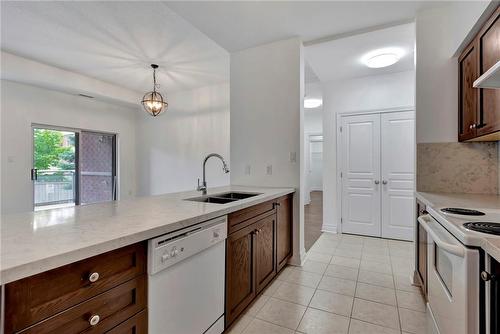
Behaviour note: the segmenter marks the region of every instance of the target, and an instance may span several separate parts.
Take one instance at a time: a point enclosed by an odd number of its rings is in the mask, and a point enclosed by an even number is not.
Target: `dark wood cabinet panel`
[[[416,234],[416,254],[417,252],[416,260],[416,270],[417,278],[421,287],[423,294],[427,300],[427,273],[428,269],[427,252],[427,233],[423,227],[419,224],[417,219],[416,225],[417,227]],[[422,215],[426,214],[425,205],[417,200],[417,218]]]
[[[111,330],[106,333],[108,334],[148,334],[147,319],[147,310],[144,310],[134,316]]]
[[[483,74],[500,60],[500,6],[488,21],[478,35],[477,39],[478,47],[480,51],[479,64],[479,75]],[[480,89],[479,122],[477,126],[477,135],[479,136],[488,134],[500,130],[500,89]]]
[[[478,78],[477,57],[477,50],[473,41],[468,47],[459,59],[459,130],[459,140],[462,141],[476,137],[477,112],[478,90],[473,87],[473,82]]]
[[[274,201],[269,201],[238,211],[228,214],[228,233],[231,233],[247,226],[254,223],[252,219],[260,215],[268,213],[275,209]]]
[[[256,286],[254,276],[254,237],[255,229],[253,225],[240,230],[228,236],[226,243],[226,326],[236,319],[236,318],[256,296]]]
[[[255,239],[255,271],[256,293],[259,293],[271,280],[275,276],[277,271],[276,258],[276,214],[272,214],[255,223],[254,241]]]
[[[52,333],[65,334],[88,333],[104,333],[141,311],[147,306],[146,276],[142,275],[88,300],[22,331],[18,333],[29,334],[45,334]],[[92,320],[100,319],[95,324],[91,324]]]
[[[288,195],[280,198],[277,202],[278,206],[277,207],[277,261],[278,271],[280,271],[286,264],[289,258],[291,257],[293,249],[292,231],[293,227],[293,214],[292,209],[293,205],[292,203],[293,199],[293,195]]]
[[[6,308],[5,327],[6,333],[18,331],[97,295],[146,272],[146,247],[144,243],[139,243],[90,258],[7,284],[5,288],[5,302]]]

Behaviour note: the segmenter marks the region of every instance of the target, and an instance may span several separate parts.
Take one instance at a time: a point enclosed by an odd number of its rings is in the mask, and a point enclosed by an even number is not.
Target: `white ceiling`
[[[414,69],[415,23],[410,23],[384,29],[335,40],[327,42],[312,45],[305,47],[305,58],[314,72],[319,78],[323,82],[349,78],[392,73],[411,70]],[[386,48],[396,48],[401,49],[404,53],[400,60],[396,64],[382,68],[369,68],[362,61],[362,57],[371,51]]]
[[[189,89],[229,81],[229,54],[222,48],[161,2],[14,2],[1,1],[1,40],[0,45],[2,50],[51,65],[86,75],[136,91],[143,92],[152,88],[152,74],[150,63],[156,63],[160,65],[158,80],[161,86],[160,91],[165,92]]]
[[[304,1],[168,1],[167,5],[189,21],[195,26],[224,48],[231,52],[291,37],[298,36],[305,42],[328,36],[342,34],[390,23],[413,19],[417,11],[427,8],[446,5],[443,2],[433,1]]]

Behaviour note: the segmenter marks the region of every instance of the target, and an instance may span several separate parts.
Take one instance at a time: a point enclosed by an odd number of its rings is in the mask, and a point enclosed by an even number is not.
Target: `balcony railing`
[[[75,170],[53,171],[55,170],[37,170],[37,179],[34,183],[35,199],[35,206],[41,206],[68,203],[73,203],[76,197]]]

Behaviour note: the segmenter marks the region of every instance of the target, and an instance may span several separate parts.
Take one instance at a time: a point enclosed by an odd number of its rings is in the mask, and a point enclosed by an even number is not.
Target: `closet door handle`
[[[379,180],[375,180],[374,182],[377,186],[380,182]]]
[[[383,180],[382,183],[383,184],[385,185],[389,182],[387,180]]]

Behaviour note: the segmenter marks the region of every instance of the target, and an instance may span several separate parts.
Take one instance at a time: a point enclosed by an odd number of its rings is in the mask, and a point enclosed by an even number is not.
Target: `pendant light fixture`
[[[168,103],[164,100],[162,95],[155,90],[160,87],[156,82],[156,70],[159,66],[156,64],[150,64],[153,69],[153,91],[146,93],[143,97],[141,102],[146,112],[150,114],[151,116],[155,117],[167,109]]]

